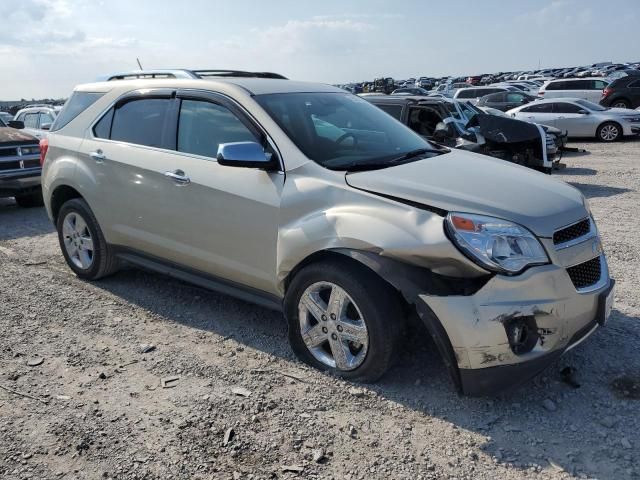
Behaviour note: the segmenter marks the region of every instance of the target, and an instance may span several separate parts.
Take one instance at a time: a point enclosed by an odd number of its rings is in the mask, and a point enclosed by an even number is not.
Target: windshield
[[[590,110],[595,111],[605,111],[608,109],[602,106],[589,101],[580,99],[581,100],[577,100],[574,102]]]
[[[258,95],[254,97],[258,102],[304,154],[310,159],[327,168],[335,170],[357,170],[381,168],[440,154],[446,152],[436,146],[431,144],[382,110],[356,95],[337,93],[287,93]]]

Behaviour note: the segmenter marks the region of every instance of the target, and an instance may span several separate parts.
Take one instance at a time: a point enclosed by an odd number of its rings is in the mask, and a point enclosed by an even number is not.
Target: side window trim
[[[160,89],[146,89],[131,91],[124,94],[117,98],[104,109],[88,127],[89,138],[93,140],[117,143],[122,143],[136,147],[176,151],[166,147],[171,144],[170,139],[166,137],[169,124],[175,123],[177,127],[177,118],[172,118],[172,110],[175,103],[176,89],[158,88]],[[167,112],[167,117],[164,123],[161,141],[162,147],[157,147],[116,140],[111,139],[113,123],[115,116],[115,112],[118,108],[127,103],[136,100],[151,99],[156,98],[173,100],[170,105]],[[109,138],[96,137],[95,133],[95,129],[98,123],[113,110],[109,130]]]
[[[277,158],[279,169],[283,174],[285,172],[283,159],[281,153],[276,144],[266,130],[243,106],[230,97],[218,92],[207,91],[194,89],[181,89],[176,92],[176,97],[178,105],[176,110],[175,125],[175,142],[177,143],[179,112],[180,114],[180,102],[183,100],[204,101],[219,105],[226,108],[240,120],[256,137],[261,138],[268,144]]]

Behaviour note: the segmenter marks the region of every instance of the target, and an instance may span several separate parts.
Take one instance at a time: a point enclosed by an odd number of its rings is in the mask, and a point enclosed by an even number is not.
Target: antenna
[[[140,70],[143,70],[143,68],[139,59],[139,58],[136,57],[136,60]]]

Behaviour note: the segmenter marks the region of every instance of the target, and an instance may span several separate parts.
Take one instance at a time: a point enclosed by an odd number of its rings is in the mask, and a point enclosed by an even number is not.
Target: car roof
[[[285,93],[299,93],[320,92],[349,94],[345,90],[326,84],[319,83],[266,78],[216,77],[203,79],[141,79],[106,81],[84,84],[77,86],[75,91],[84,91],[103,92],[112,90],[116,88],[126,89],[151,88],[185,88],[209,90],[215,90],[218,85],[233,85],[239,87],[253,95]]]
[[[383,96],[373,96],[366,98],[377,103],[396,103],[402,102],[408,104],[413,104],[444,103],[455,103],[452,99],[441,97],[436,97],[412,95],[387,95]]]
[[[574,102],[584,100],[584,99],[573,97],[559,97],[555,98],[550,98],[537,100],[534,102],[526,104],[521,107],[517,107],[517,108],[521,108],[534,105],[550,103],[563,102]]]

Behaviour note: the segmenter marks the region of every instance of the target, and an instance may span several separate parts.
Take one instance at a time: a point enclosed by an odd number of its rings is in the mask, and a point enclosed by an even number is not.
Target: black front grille
[[[561,244],[583,236],[589,233],[590,229],[590,222],[589,218],[579,222],[568,227],[562,229],[555,232],[553,236],[553,240],[554,244]]]
[[[20,165],[19,161],[10,161],[8,162],[0,162],[0,171],[9,170],[20,169]]]
[[[601,279],[601,262],[599,257],[596,258],[575,266],[567,268],[567,271],[576,289],[582,289],[596,284]]]
[[[0,148],[0,157],[14,157],[18,155],[17,148]]]
[[[38,167],[40,166],[40,162],[39,159],[32,159],[28,160],[23,160],[24,168],[33,168]]]

